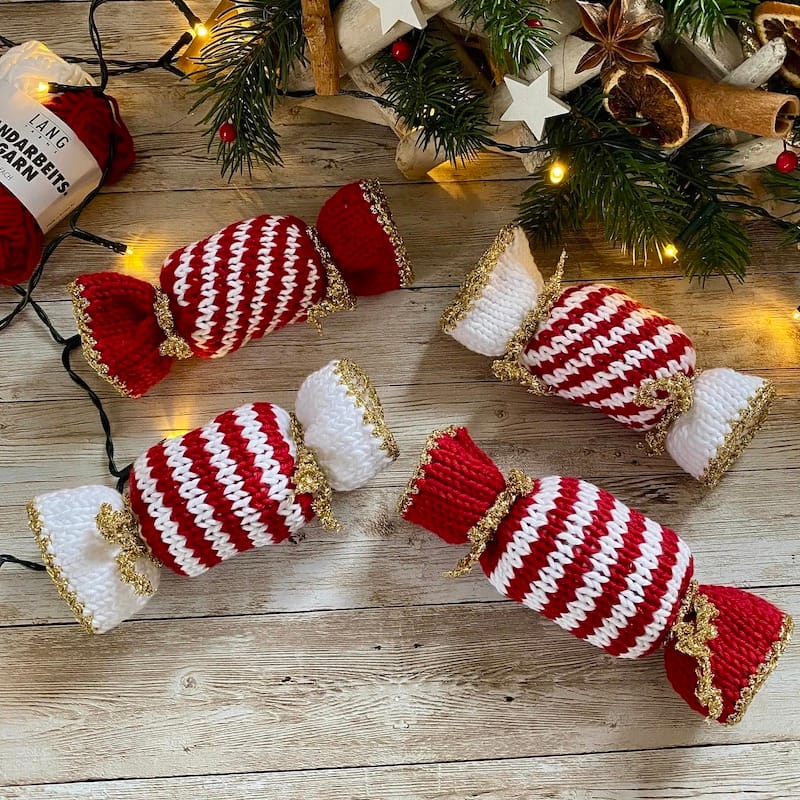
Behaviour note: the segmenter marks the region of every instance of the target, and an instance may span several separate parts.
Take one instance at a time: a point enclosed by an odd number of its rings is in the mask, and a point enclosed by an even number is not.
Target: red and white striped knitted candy
[[[221,414],[211,422],[182,436],[167,439],[150,448],[135,461],[130,478],[130,504],[139,524],[141,535],[152,553],[161,563],[180,574],[196,576],[240,552],[285,540],[313,517],[311,495],[297,492],[293,479],[297,456],[296,446],[290,432],[290,416],[281,407],[267,403],[253,403]]]
[[[607,492],[578,478],[548,477],[535,480],[513,469],[507,481],[489,457],[474,443],[463,427],[431,433],[418,467],[398,505],[402,516],[454,544],[471,544],[470,553],[450,575],[465,575],[477,561],[498,592],[543,614],[574,635],[620,658],[641,658],[664,644],[666,674],[678,694],[696,711],[726,725],[738,722],[782,654],[792,632],[792,618],[764,599],[732,587],[698,585],[693,579],[694,563],[689,547],[676,533],[632,509]]]

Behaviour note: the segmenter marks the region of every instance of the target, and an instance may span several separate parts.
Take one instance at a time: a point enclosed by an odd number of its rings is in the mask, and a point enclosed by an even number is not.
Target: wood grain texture
[[[49,265],[37,295],[64,334],[75,330],[63,286],[79,273],[111,269],[154,281],[168,252],[240,218],[266,212],[291,213],[313,221],[324,200],[341,184],[372,175],[382,180],[418,273],[414,289],[361,301],[357,311],[327,319],[322,338],[306,325],[285,329],[218,362],[184,362],[143,401],[120,399],[74,355],[79,370],[106,401],[122,463],[167,434],[183,432],[236,405],[261,398],[290,407],[303,377],[332,358],[348,356],[363,364],[374,379],[401,447],[401,459],[367,487],[335,500],[343,532],[326,534],[314,522],[284,545],[250,552],[194,581],[165,573],[159,592],[141,614],[104,638],[83,635],[46,577],[6,565],[0,572],[0,793],[2,800],[152,800],[307,800],[688,800],[782,800],[800,795],[799,654],[793,646],[740,727],[705,726],[670,690],[659,655],[634,663],[616,661],[498,595],[479,574],[455,582],[441,576],[463,553],[397,518],[394,505],[431,428],[463,423],[503,469],[519,467],[535,474],[575,474],[596,482],[687,538],[702,581],[751,587],[796,615],[800,612],[797,521],[800,510],[800,330],[790,319],[800,297],[800,255],[777,248],[779,236],[754,228],[754,262],[744,286],[687,284],[675,264],[636,265],[590,231],[568,238],[567,281],[608,280],[676,320],[691,334],[704,366],[728,365],[773,379],[780,397],[764,430],[716,490],[707,491],[680,473],[668,458],[643,458],[635,435],[591,411],[535,397],[491,379],[489,359],[470,353],[437,330],[438,317],[467,271],[513,213],[528,180],[519,159],[490,155],[463,169],[440,167],[425,182],[407,183],[394,166],[397,137],[387,128],[294,105],[279,115],[286,167],[224,182],[195,125],[190,84],[159,71],[113,78],[110,86],[135,137],[139,157],[133,172],[93,202],[83,219],[88,230],[132,243],[136,256],[122,259],[101,249],[70,242]],[[24,503],[34,493],[91,482],[109,484],[96,413],[59,367],[60,352],[29,311],[0,340],[0,551],[34,558],[36,548],[25,526]],[[128,0],[103,6],[97,17],[109,56],[140,59],[159,56],[185,28],[183,18],[167,0]],[[90,55],[85,0],[0,2],[0,32],[16,40],[37,37],[63,53]],[[555,249],[536,254],[546,274],[559,256]],[[204,19],[217,0],[195,0],[191,8]],[[10,309],[14,296],[0,289],[0,314]]]

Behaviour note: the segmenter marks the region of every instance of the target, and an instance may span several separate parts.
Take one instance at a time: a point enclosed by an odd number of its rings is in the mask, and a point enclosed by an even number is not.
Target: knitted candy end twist
[[[43,104],[76,133],[102,170],[107,166],[113,148],[113,157],[106,183],[114,183],[128,170],[135,160],[133,141],[119,115],[114,98],[101,96],[90,90],[48,95]],[[9,190],[0,185],[0,284],[11,285],[28,279],[41,259],[44,235],[35,218]],[[93,82],[85,72],[64,61],[39,42],[31,41],[9,49],[0,59],[0,81],[5,81],[39,101],[38,86],[42,81],[88,87]]]
[[[666,449],[681,468],[707,485],[714,485],[753,438],[765,419],[775,392],[767,381],[725,368],[696,374],[694,346],[688,336],[671,320],[641,305],[621,290],[600,284],[587,284],[560,289],[560,264],[553,279],[545,284],[536,266],[527,240],[520,229],[505,229],[471,274],[442,319],[442,328],[475,352],[502,357],[493,366],[498,378],[517,380],[536,394],[553,394],[596,409],[631,429],[648,432],[647,444],[654,454]]]
[[[29,523],[48,571],[61,597],[67,604],[85,631],[92,633],[106,633],[142,608],[159,586],[159,566],[145,552],[143,546],[131,551],[123,537],[116,536],[112,528],[101,523],[115,513],[123,517],[125,513],[123,497],[117,492],[104,486],[85,486],[74,489],[61,490],[38,496],[28,504]],[[124,563],[145,580],[138,583],[124,581],[118,562],[121,556]],[[131,558],[125,559],[125,552],[131,552]]]
[[[240,552],[285,540],[316,515],[326,528],[336,527],[331,508],[332,490],[357,489],[397,457],[397,448],[384,420],[380,402],[367,375],[351,361],[333,361],[307,378],[297,396],[297,417],[270,403],[252,403],[219,415],[206,425],[153,446],[136,460],[131,470],[128,503],[117,493],[102,487],[86,487],[36,497],[29,506],[29,520],[49,571],[61,595],[85,629],[96,634],[108,631],[142,607],[158,586],[158,566],[163,565],[182,575],[196,576]]]
[[[318,232],[294,216],[264,215],[235,223],[210,236],[174,251],[162,265],[159,291],[143,281],[109,272],[80,276],[70,287],[86,360],[105,379],[127,396],[140,397],[168,374],[174,358],[219,358],[286,325],[307,320],[318,326],[324,315],[355,307],[351,293],[376,293],[403,286],[408,263],[386,205],[369,205],[361,182],[340,189],[325,205],[319,217],[325,224]],[[378,186],[369,190],[383,197]],[[340,275],[342,263],[350,270]]]
[[[432,433],[399,506],[402,516],[454,544],[470,543],[472,550],[453,574],[465,574],[476,561],[500,593],[539,612],[574,635],[620,658],[640,658],[665,645],[667,673],[676,690],[691,706],[708,717],[725,723],[740,719],[753,695],[774,666],[791,630],[791,619],[767,601],[739,590],[710,586],[695,587],[691,549],[677,534],[632,509],[607,492],[580,479],[552,476],[534,480],[512,470],[507,481],[462,427]]]

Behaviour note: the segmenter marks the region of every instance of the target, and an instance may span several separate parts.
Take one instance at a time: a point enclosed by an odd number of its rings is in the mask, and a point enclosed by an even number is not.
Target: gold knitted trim
[[[778,640],[772,646],[757,670],[751,677],[747,685],[743,688],[732,713],[724,722],[728,725],[734,725],[740,722],[758,691],[760,690],[769,676],[775,669],[780,658],[791,639],[793,631],[793,620],[791,616],[785,614]]]
[[[713,683],[714,677],[711,665],[711,652],[707,642],[717,637],[718,632],[713,622],[719,612],[707,596],[699,592],[697,581],[692,580],[686,595],[683,599],[675,622],[672,627],[671,634],[675,639],[675,649],[695,659],[697,663],[695,672],[697,679],[695,694],[700,703],[707,709],[707,718],[718,721],[723,709],[723,701],[721,692]]]
[[[387,200],[380,183],[377,179],[359,181],[365,201],[370,205],[371,210],[387,235],[393,247],[398,268],[400,286],[405,288],[413,283],[414,279],[413,270],[404,241],[394,220]]]
[[[412,504],[414,495],[418,494],[418,482],[424,475],[425,467],[431,463],[432,457],[431,453],[436,446],[437,441],[444,436],[454,437],[459,429],[458,426],[452,425],[446,428],[434,430],[428,435],[426,442],[415,469],[407,483],[404,491],[397,503],[397,512],[403,517]]]
[[[353,310],[356,306],[356,302],[350,292],[346,283],[334,263],[330,252],[323,244],[315,228],[309,226],[308,234],[322,261],[326,274],[326,293],[323,299],[310,308],[307,315],[307,320],[321,334],[322,330],[321,319],[335,312]]]
[[[156,591],[148,577],[137,569],[137,563],[140,558],[146,558],[158,568],[161,564],[152,556],[140,535],[138,523],[126,498],[122,510],[117,511],[108,503],[102,503],[94,521],[99,532],[109,543],[120,547],[115,562],[121,579],[132,587],[135,593],[140,596],[152,596]]]
[[[290,413],[290,434],[295,443],[297,450],[297,455],[293,479],[297,492],[312,495],[312,507],[317,517],[325,530],[332,531],[340,530],[341,526],[333,514],[332,505],[333,491],[312,450],[305,445],[303,428],[295,414]]]
[[[562,283],[567,253],[563,249],[553,275],[543,288],[534,308],[529,311],[524,321],[511,338],[503,358],[493,361],[492,370],[495,376],[502,381],[511,381],[519,383],[534,394],[541,395],[551,394],[552,390],[540,379],[529,372],[520,362],[520,357],[527,344],[534,335],[539,326],[549,315],[553,305],[562,293]]]
[[[193,357],[193,353],[187,341],[175,331],[174,318],[170,308],[168,295],[159,287],[155,287],[155,296],[153,307],[157,323],[166,338],[159,346],[159,355],[179,359],[188,359]]]
[[[339,378],[341,383],[346,387],[348,395],[353,398],[355,404],[361,411],[364,424],[372,426],[372,435],[380,440],[380,447],[389,457],[393,461],[399,457],[399,449],[393,436],[386,424],[382,405],[375,389],[369,377],[359,365],[349,359],[340,359],[334,368],[334,372]]]
[[[515,225],[505,225],[500,231],[492,244],[481,257],[475,267],[468,273],[457,294],[441,315],[440,326],[444,333],[450,333],[468,314],[474,305],[481,296],[490,278],[496,267],[500,257],[514,239]]]
[[[679,373],[666,377],[644,380],[637,389],[634,398],[634,404],[644,408],[652,408],[665,407],[666,410],[654,428],[646,434],[645,439],[641,444],[650,456],[663,454],[669,429],[675,420],[691,409],[693,403],[694,381],[699,372],[692,377]],[[668,396],[664,398],[655,397],[658,391],[667,392]]]
[[[722,444],[700,478],[700,482],[709,487],[716,486],[724,474],[742,454],[766,420],[776,395],[775,386],[769,381],[765,381],[756,392],[731,426]]]
[[[72,299],[73,311],[81,339],[82,350],[85,360],[100,377],[111,385],[122,395],[128,397],[132,395],[120,378],[109,374],[109,366],[103,362],[100,354],[96,348],[97,343],[92,334],[91,327],[91,320],[88,314],[89,300],[83,296],[84,286],[75,280],[66,287]]]
[[[27,504],[28,523],[39,549],[47,571],[57,590],[60,597],[68,606],[83,629],[88,633],[93,634],[97,633],[92,616],[86,611],[84,606],[70,586],[68,580],[55,560],[49,536],[45,533],[43,520],[34,499]]]
[[[445,577],[461,577],[469,573],[484,552],[488,544],[496,533],[499,526],[508,514],[518,498],[523,497],[531,492],[533,487],[533,479],[517,469],[512,469],[509,473],[505,488],[499,493],[495,501],[480,520],[469,530],[467,535],[471,545],[469,553],[459,561],[454,569],[445,573]]]

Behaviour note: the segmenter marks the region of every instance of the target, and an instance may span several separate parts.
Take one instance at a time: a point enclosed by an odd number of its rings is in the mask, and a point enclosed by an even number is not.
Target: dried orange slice
[[[791,86],[800,87],[800,6],[789,3],[769,1],[761,3],[754,9],[753,16],[754,22],[758,36],[762,44],[779,37],[783,38],[787,46],[787,55],[779,72]]]
[[[664,148],[677,148],[688,140],[690,117],[687,101],[679,86],[667,75],[655,68],[649,66],[635,69],[614,69],[604,79],[605,107],[612,116],[624,124],[629,123],[628,130],[637,135],[654,141]]]

